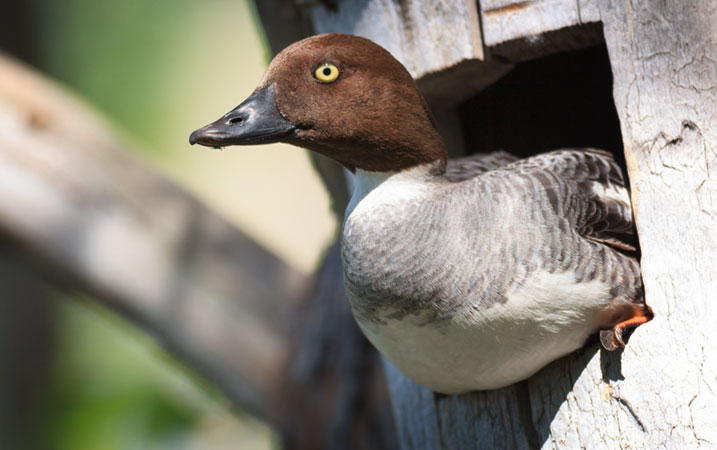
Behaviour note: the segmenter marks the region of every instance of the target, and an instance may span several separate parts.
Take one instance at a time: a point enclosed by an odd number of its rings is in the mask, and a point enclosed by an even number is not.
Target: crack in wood
[[[643,433],[647,433],[646,427],[634,410],[631,404],[627,400],[622,398],[618,396],[612,396],[623,408],[634,421],[638,426]]]

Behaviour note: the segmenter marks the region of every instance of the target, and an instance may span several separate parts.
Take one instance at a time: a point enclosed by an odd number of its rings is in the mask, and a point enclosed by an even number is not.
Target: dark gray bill
[[[296,128],[294,124],[282,117],[276,105],[276,96],[273,84],[259,91],[254,93],[241,104],[218,120],[195,131],[191,134],[189,140],[190,144],[198,144],[210,147],[219,147],[231,145],[250,145],[277,142],[294,132]]]

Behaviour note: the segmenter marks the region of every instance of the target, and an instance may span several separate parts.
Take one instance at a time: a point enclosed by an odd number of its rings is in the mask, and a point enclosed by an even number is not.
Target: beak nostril
[[[229,119],[228,123],[232,125],[242,123],[244,119],[242,117],[238,116]]]

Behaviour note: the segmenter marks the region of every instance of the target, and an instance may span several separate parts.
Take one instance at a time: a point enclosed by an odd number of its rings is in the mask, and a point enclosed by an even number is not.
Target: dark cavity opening
[[[623,147],[619,122],[612,95],[612,76],[606,47],[602,45],[578,50],[564,52],[520,63],[507,75],[458,107],[459,114],[467,148],[471,152],[487,152],[501,149],[522,157],[526,157],[554,149],[576,147],[593,147],[611,151],[624,169]]]

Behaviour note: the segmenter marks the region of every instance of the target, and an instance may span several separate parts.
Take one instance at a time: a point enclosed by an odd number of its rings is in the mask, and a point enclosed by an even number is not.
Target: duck
[[[355,320],[367,338],[387,360],[415,382],[437,393],[452,394],[501,388],[525,380],[551,362],[578,350],[596,334],[608,351],[624,347],[623,332],[651,320],[653,315],[645,301],[629,194],[622,171],[609,152],[597,149],[560,149],[522,159],[501,151],[450,160],[432,113],[409,71],[384,48],[363,37],[333,33],[313,36],[294,43],[274,57],[254,92],[241,104],[217,120],[191,133],[190,143],[214,148],[284,142],[330,157],[355,174],[355,187],[343,221],[341,239],[344,283]]]

